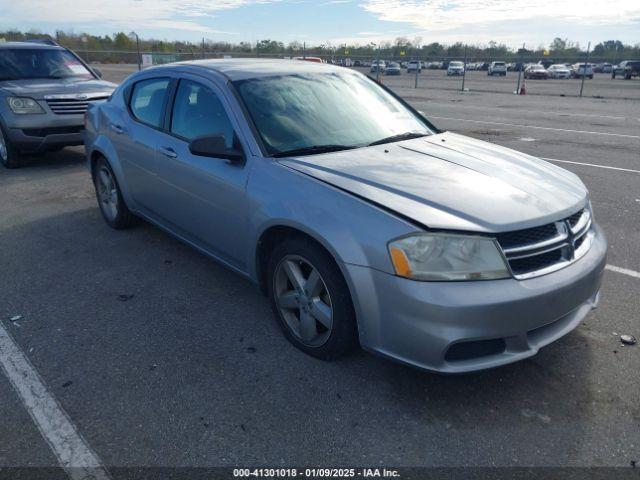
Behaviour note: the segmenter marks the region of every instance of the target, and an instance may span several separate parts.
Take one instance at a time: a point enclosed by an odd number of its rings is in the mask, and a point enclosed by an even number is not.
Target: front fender
[[[259,241],[264,232],[275,226],[283,226],[297,229],[312,237],[326,248],[340,265],[351,264],[370,267],[390,273],[394,273],[387,249],[387,243],[394,238],[417,231],[417,227],[368,202],[312,177],[284,166],[270,159],[260,159],[253,168],[247,191],[250,202],[249,226],[254,238],[249,243],[248,259],[256,259]],[[256,262],[250,262],[250,276],[258,280]]]

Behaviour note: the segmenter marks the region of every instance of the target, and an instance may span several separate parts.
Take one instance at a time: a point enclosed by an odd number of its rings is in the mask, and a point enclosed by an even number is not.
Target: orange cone
[[[520,89],[519,95],[525,95],[526,93],[526,81],[524,77],[523,76],[522,83]]]

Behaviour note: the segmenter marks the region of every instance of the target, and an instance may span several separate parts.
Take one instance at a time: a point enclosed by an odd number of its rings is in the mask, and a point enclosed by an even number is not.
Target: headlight
[[[509,269],[494,239],[480,236],[430,233],[412,235],[398,239],[389,243],[389,251],[397,275],[411,279],[429,281],[451,281],[500,279],[510,277]]]
[[[45,113],[41,106],[37,103],[34,99],[26,97],[8,97],[7,100],[12,111],[16,114],[38,114]]]

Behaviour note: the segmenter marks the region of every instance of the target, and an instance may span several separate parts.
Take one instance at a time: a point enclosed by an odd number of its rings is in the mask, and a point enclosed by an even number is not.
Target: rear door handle
[[[177,158],[178,155],[177,154],[171,147],[161,147],[160,150],[161,153],[167,157],[172,158]]]
[[[111,130],[117,134],[121,134],[124,133],[124,129],[119,125],[115,124],[110,124],[110,126]]]

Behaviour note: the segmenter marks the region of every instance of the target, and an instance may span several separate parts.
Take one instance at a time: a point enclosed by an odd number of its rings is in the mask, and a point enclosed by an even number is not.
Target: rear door
[[[159,187],[156,169],[158,144],[161,138],[161,130],[163,126],[166,106],[169,94],[173,81],[170,77],[156,77],[143,79],[135,83],[127,94],[127,112],[123,112],[119,119],[114,119],[108,127],[110,136],[118,152],[129,189],[137,207],[141,208],[147,214],[155,211],[165,193]]]
[[[245,261],[246,245],[247,200],[245,192],[250,163],[245,162],[233,163],[224,159],[193,155],[189,149],[190,141],[200,136],[223,135],[228,147],[235,146],[242,148],[244,141],[238,134],[240,130],[237,118],[233,115],[229,98],[209,80],[193,75],[184,74],[177,84],[172,98],[165,132],[160,134],[156,171],[159,179],[165,186],[166,197],[161,210],[162,214],[183,236],[216,255],[221,259],[243,271],[248,268]]]

